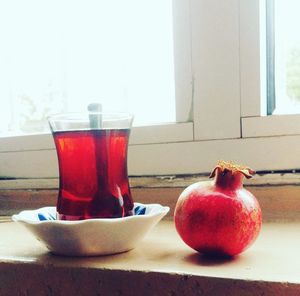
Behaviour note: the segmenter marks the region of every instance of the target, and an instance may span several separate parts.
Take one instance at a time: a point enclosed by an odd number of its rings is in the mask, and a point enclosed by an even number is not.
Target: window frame
[[[266,1],[253,0],[255,1],[242,0],[240,4],[240,22],[241,26],[240,33],[241,39],[240,43],[241,71],[241,96],[242,110],[241,114],[242,130],[242,138],[259,137],[272,137],[281,136],[300,135],[300,114],[280,115],[267,115],[267,88],[266,79],[267,75],[266,38],[266,30],[263,29],[266,23]],[[295,161],[299,165],[299,162]]]
[[[265,86],[262,82],[266,72],[264,65],[265,57],[264,37],[265,33],[261,26],[265,13],[264,1],[254,0],[230,0],[226,1],[210,0],[191,0],[187,1],[173,0],[176,110],[176,123],[139,127],[133,127],[131,136],[129,150],[129,172],[130,176],[194,174],[209,172],[218,159],[226,159],[246,164],[257,170],[281,170],[300,168],[300,115],[265,116],[265,106],[261,103],[265,97]],[[57,161],[52,136],[48,134],[0,138],[0,176],[18,178],[54,178],[58,176]]]

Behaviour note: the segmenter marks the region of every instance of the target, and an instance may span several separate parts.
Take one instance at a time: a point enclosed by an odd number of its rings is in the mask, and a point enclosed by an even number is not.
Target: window
[[[246,164],[257,170],[288,170],[300,167],[300,115],[267,115],[266,102],[267,87],[266,82],[266,1],[252,0],[231,0],[227,1],[209,0],[192,0],[188,1],[172,0],[173,21],[176,123],[142,126],[133,128],[129,150],[129,175],[138,175],[191,174],[209,172],[218,159],[231,160]],[[45,178],[57,176],[57,168],[56,155],[50,134],[18,137],[5,137],[0,139],[0,175],[12,177]]]
[[[42,2],[34,0],[22,1],[15,0],[2,3],[1,16],[1,29],[2,43],[0,54],[3,60],[0,74],[3,79],[1,93],[4,103],[1,110],[1,131],[23,132],[27,133],[48,131],[48,127],[45,119],[47,115],[63,112],[85,110],[89,101],[99,100],[103,105],[105,110],[129,111],[135,114],[135,125],[154,123],[175,122],[175,103],[172,10],[172,1],[144,1],[130,0],[125,2],[120,0],[108,1],[98,1],[92,0],[75,2],[67,0]]]
[[[278,0],[269,0],[267,3],[267,46],[269,50],[267,54],[268,69],[269,73],[268,78],[270,81],[270,92],[268,95],[268,108],[271,111],[267,114],[300,114],[300,40],[298,32],[300,25],[298,14],[300,7],[299,1],[293,0],[286,1]]]
[[[287,92],[287,69],[287,59],[284,50],[287,54],[292,43],[297,44],[297,34],[293,34],[291,30],[292,24],[295,20],[292,12],[287,19],[287,12],[295,9],[296,1],[265,0],[267,1],[241,1],[241,51],[241,91],[242,113],[242,133],[244,138],[261,137],[273,137],[277,139],[281,138],[285,142],[279,145],[283,147],[274,147],[273,151],[276,151],[278,156],[282,153],[279,162],[283,168],[299,167],[299,163],[295,156],[295,150],[291,149],[290,145],[297,147],[298,136],[300,133],[300,118],[298,114],[288,114],[290,113],[298,113],[295,107],[297,103],[295,99],[289,99]],[[285,45],[283,41],[284,38],[290,40]],[[287,154],[289,150],[292,155]],[[286,149],[286,153],[282,152]],[[279,161],[274,159],[274,162]]]

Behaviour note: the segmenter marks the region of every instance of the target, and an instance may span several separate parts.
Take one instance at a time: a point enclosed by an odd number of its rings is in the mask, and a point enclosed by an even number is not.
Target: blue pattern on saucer
[[[45,221],[52,220],[56,220],[56,216],[49,212],[45,213],[38,213],[38,217],[39,221]]]
[[[134,215],[145,215],[146,211],[146,207],[141,205],[139,205],[135,207],[134,210]]]

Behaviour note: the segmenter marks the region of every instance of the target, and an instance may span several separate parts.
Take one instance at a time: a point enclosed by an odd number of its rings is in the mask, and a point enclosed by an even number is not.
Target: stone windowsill
[[[300,295],[300,238],[299,234],[300,224],[300,182],[299,174],[258,176],[251,181],[247,185],[260,202],[263,212],[264,223],[261,235],[254,245],[244,253],[231,260],[213,260],[202,257],[184,244],[176,233],[172,220],[172,215],[177,198],[184,187],[204,177],[166,177],[130,178],[134,200],[146,203],[158,202],[171,208],[170,214],[152,230],[136,248],[129,252],[112,256],[81,258],[69,258],[52,255],[24,228],[16,223],[0,221],[1,240],[0,245],[0,295],[175,295]],[[57,195],[57,180],[6,180],[0,181],[0,215],[8,216],[21,210],[55,204]]]
[[[134,250],[120,254],[108,256],[81,258],[56,256],[51,254],[22,226],[13,222],[0,223],[0,229],[2,237],[0,245],[0,295],[152,295],[300,295],[300,240],[299,233],[300,223],[265,223],[259,238],[253,246],[236,258],[215,260],[202,257],[184,244],[179,238],[171,221],[162,221],[154,228]]]

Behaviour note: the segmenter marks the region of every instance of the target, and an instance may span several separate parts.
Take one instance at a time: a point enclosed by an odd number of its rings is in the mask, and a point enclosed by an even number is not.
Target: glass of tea
[[[85,113],[69,113],[50,116],[48,119],[56,147],[59,167],[59,189],[57,205],[57,218],[63,220],[78,220],[96,218],[115,218],[133,215],[133,202],[130,190],[127,171],[127,153],[129,136],[133,118],[132,114],[121,113],[87,112]]]

